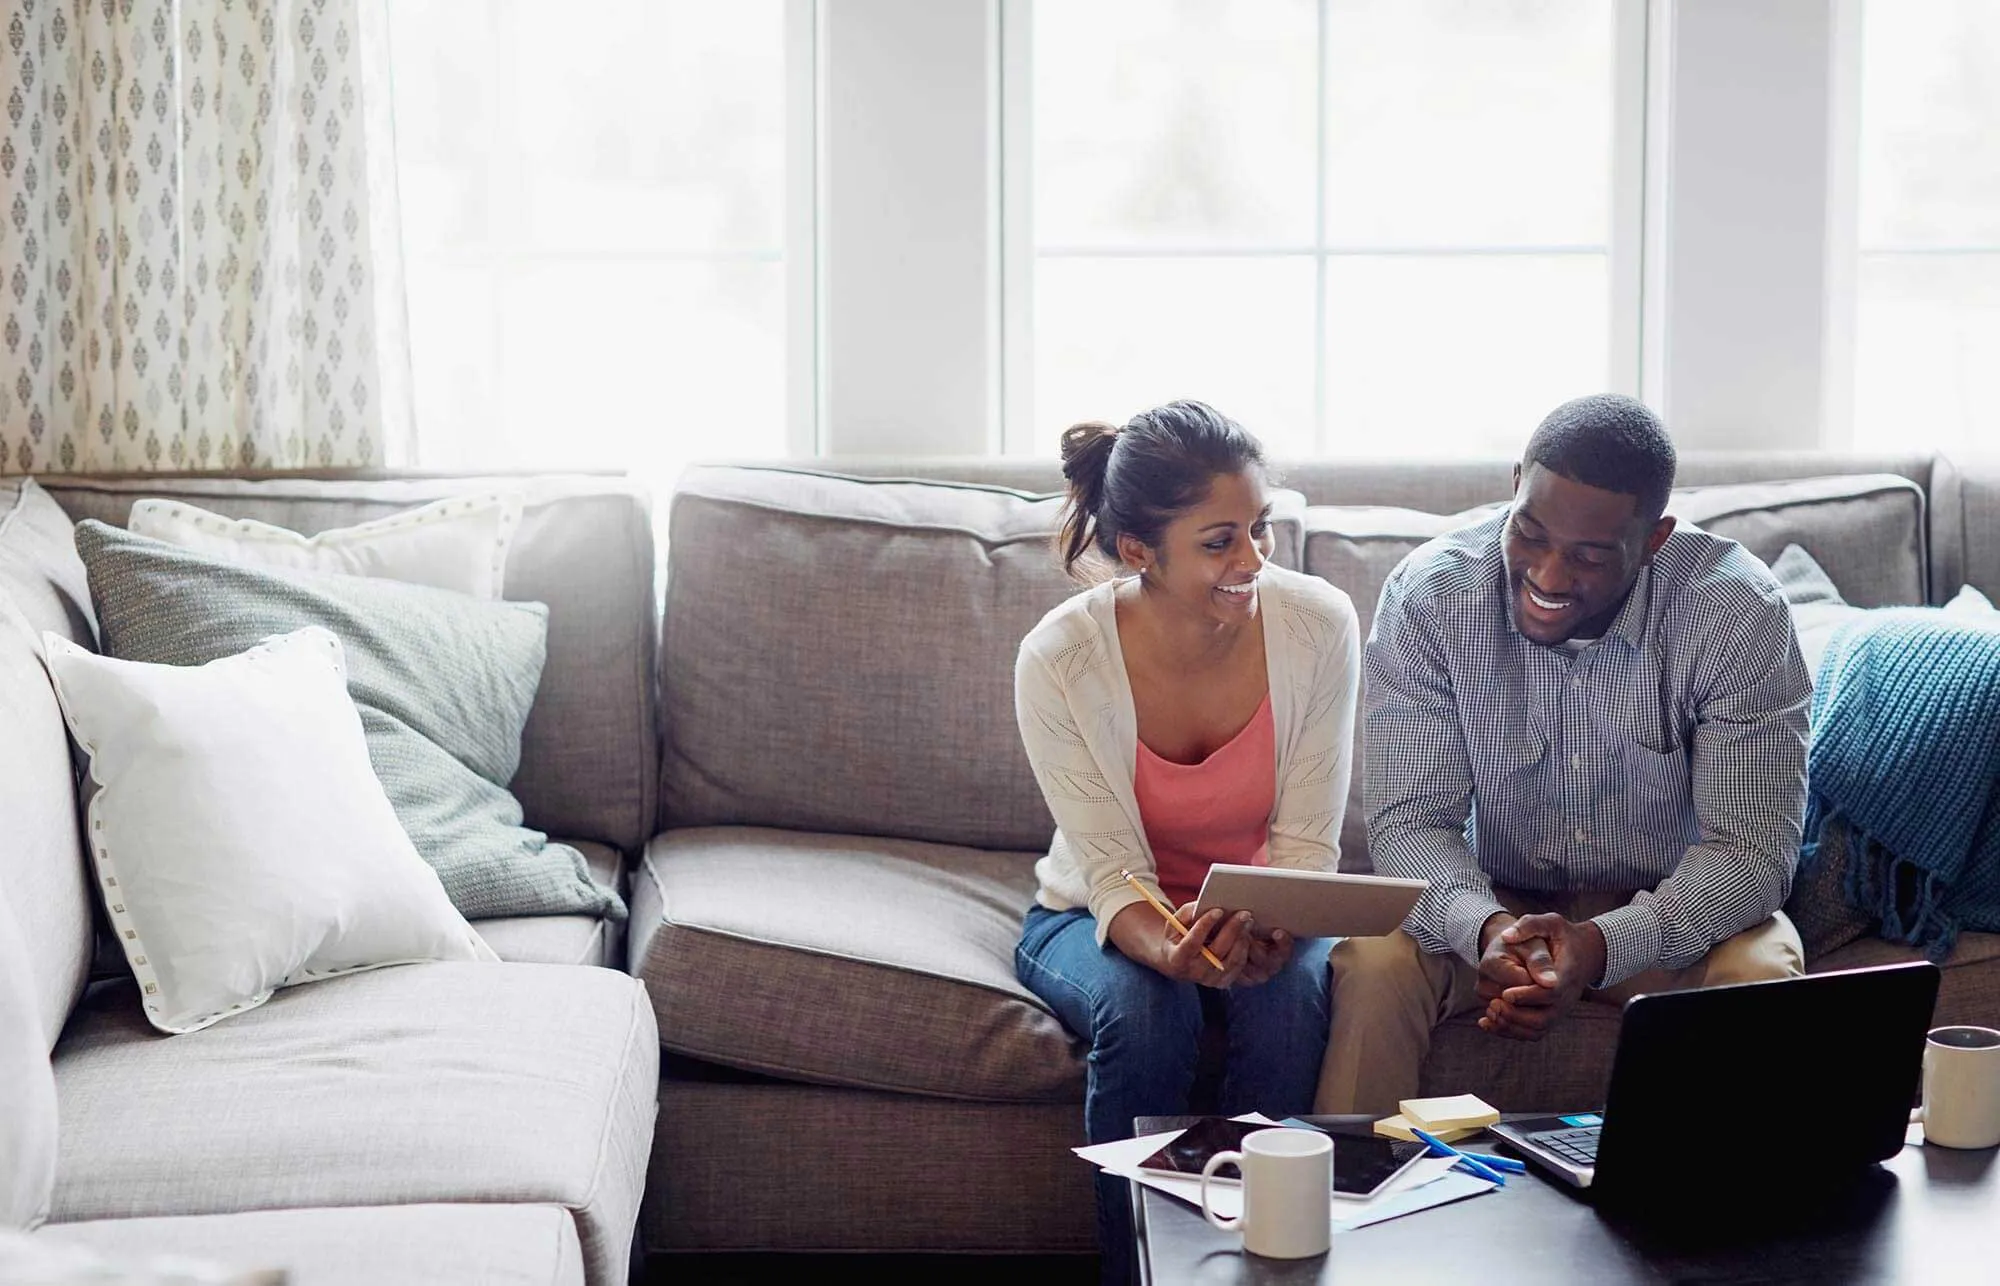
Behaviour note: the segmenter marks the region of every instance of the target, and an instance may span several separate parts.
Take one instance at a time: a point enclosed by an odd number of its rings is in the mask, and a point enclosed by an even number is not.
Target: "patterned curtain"
[[[0,473],[362,466],[380,464],[408,430],[408,375],[388,111],[386,52],[376,0],[11,0],[0,52]]]

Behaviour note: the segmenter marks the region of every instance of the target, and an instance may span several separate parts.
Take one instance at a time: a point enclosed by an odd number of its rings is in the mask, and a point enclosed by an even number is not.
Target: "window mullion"
[[[1329,178],[1328,169],[1328,43],[1331,34],[1330,13],[1331,0],[1318,0],[1316,19],[1315,135],[1314,272],[1314,342],[1313,347],[1314,451],[1318,456],[1328,453],[1331,437],[1327,407],[1328,364],[1327,357],[1328,306],[1327,289],[1328,268],[1326,226]]]

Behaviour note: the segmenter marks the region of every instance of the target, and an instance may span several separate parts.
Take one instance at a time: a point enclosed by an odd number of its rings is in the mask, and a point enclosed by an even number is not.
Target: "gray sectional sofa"
[[[646,497],[612,479],[537,478],[509,568],[508,595],[550,604],[549,662],[514,785],[532,825],[583,846],[632,908],[626,926],[571,919],[477,923],[508,966],[414,965],[287,989],[265,1007],[188,1037],[151,1035],[127,983],[85,984],[91,922],[64,741],[26,631],[0,627],[0,723],[37,731],[0,744],[0,817],[27,819],[0,840],[0,891],[33,938],[63,1119],[54,1221],[42,1234],[125,1248],[180,1246],[323,1269],[320,1280],[621,1280],[627,1236],[661,1256],[743,1251],[1086,1252],[1094,1247],[1089,1171],[1067,1151],[1081,1140],[1082,1050],[1014,978],[1012,951],[1050,823],[1015,733],[1011,680],[1015,643],[1070,588],[1049,557],[1059,479],[1053,461],[832,461],[817,471],[765,467],[691,469],[670,501],[662,618]],[[1676,511],[1770,558],[1799,542],[1858,606],[1943,601],[1964,582],[2000,595],[2000,464],[1967,469],[1937,457],[1743,456],[1687,459]],[[1282,468],[1277,560],[1340,583],[1368,621],[1389,568],[1453,515],[1507,495],[1505,462],[1392,466],[1312,462]],[[70,515],[121,522],[135,496],[164,495],[310,532],[382,515],[475,485],[473,479],[54,479],[43,482]],[[1539,1047],[1502,1044],[1459,1024],[1442,1034],[1425,1073],[1431,1092],[1475,1091],[1506,1108],[1574,1106],[1601,1095],[1616,1015],[1588,1010]],[[1939,1020],[2000,1022],[2000,936],[1965,934],[1948,964]],[[1910,955],[1811,910],[1832,896],[1822,879],[1794,890],[1815,970]],[[62,595],[31,551],[0,525],[0,592],[60,617]],[[1366,869],[1365,834],[1351,808],[1343,862]]]

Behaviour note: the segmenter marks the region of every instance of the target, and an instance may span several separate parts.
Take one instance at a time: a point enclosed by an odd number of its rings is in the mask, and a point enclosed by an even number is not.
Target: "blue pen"
[[[1411,1126],[1412,1133],[1429,1147],[1433,1155],[1456,1157],[1461,1166],[1476,1176],[1490,1181],[1499,1186],[1505,1186],[1506,1179],[1500,1172],[1469,1155],[1459,1151],[1424,1130]]]
[[[1475,1160],[1495,1169],[1508,1174],[1523,1174],[1527,1172],[1527,1164],[1514,1159],[1491,1154],[1464,1151],[1460,1154],[1470,1160]]]

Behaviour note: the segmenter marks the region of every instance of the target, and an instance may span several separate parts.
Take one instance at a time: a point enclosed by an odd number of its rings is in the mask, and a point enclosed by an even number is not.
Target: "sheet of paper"
[[[1411,1166],[1381,1193],[1364,1201],[1329,1197],[1332,1226],[1337,1231],[1357,1228],[1485,1192],[1496,1187],[1490,1182],[1451,1168],[1457,1163],[1450,1157],[1426,1157]],[[1178,1135],[1181,1131],[1168,1131],[1125,1140],[1076,1148],[1075,1153],[1109,1172],[1153,1188],[1197,1207],[1201,1201],[1200,1178],[1138,1170],[1137,1163]],[[1235,1184],[1210,1183],[1209,1204],[1219,1217],[1232,1218],[1242,1214],[1241,1188]],[[1269,1121],[1267,1117],[1251,1114],[1236,1119]]]
[[[1139,1162],[1179,1135],[1183,1130],[1172,1130],[1117,1141],[1074,1148],[1075,1154],[1103,1168],[1122,1171],[1134,1169]],[[1240,1115],[1231,1119],[1277,1126],[1277,1122],[1265,1115],[1253,1112]]]
[[[1105,1143],[1073,1148],[1076,1155],[1104,1169],[1120,1172],[1136,1169],[1137,1163],[1175,1138],[1184,1131],[1173,1130]]]
[[[1336,1232],[1355,1229],[1487,1192],[1497,1187],[1492,1182],[1461,1171],[1449,1170],[1437,1178],[1410,1189],[1381,1194],[1367,1202],[1354,1203],[1343,1202],[1336,1204],[1333,1228]],[[1344,1217],[1339,1206],[1359,1205],[1366,1208]],[[1432,1158],[1450,1163],[1452,1158]]]

